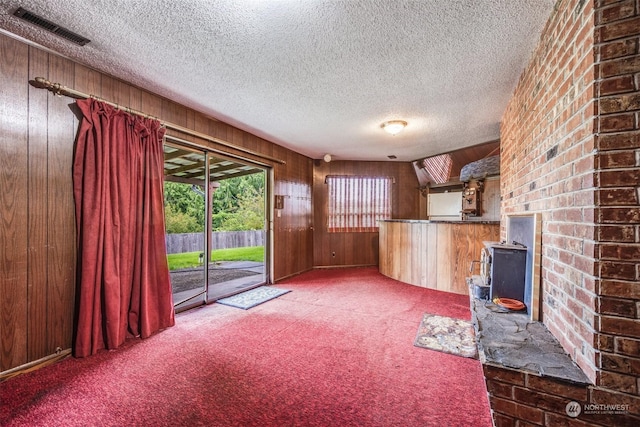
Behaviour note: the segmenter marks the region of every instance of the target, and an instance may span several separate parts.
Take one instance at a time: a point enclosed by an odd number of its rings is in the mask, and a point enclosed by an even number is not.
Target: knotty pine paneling
[[[313,168],[311,159],[161,97],[53,54],[44,52],[0,33],[0,74],[3,84],[0,101],[0,236],[0,373],[53,354],[57,348],[68,349],[72,345],[76,290],[76,241],[72,179],[73,152],[79,117],[73,98],[55,96],[47,91],[31,87],[27,81],[36,77],[45,77],[83,92],[96,95],[171,122],[286,160],[286,165],[273,164],[275,193],[288,197],[281,217],[274,219],[274,269],[272,276],[275,281],[313,268],[313,217],[312,200]],[[199,144],[220,149],[225,147],[191,138]]]
[[[377,232],[342,233],[328,233],[327,228],[327,215],[328,197],[325,176],[333,175],[389,176],[395,179],[392,189],[392,218],[397,219],[419,219],[420,196],[417,179],[411,163],[397,162],[332,161],[328,163],[317,160],[313,164],[313,181],[314,223],[313,228],[314,266],[325,267],[359,265],[378,265],[379,259],[379,237]]]
[[[27,79],[28,73],[28,47],[11,39],[0,35],[0,76],[2,80],[2,89],[0,93],[0,118],[2,125],[0,133],[0,198],[0,324],[0,370],[28,362],[27,336],[28,326],[28,256],[27,251],[28,223],[27,219],[29,162],[28,153],[28,110],[29,104]]]

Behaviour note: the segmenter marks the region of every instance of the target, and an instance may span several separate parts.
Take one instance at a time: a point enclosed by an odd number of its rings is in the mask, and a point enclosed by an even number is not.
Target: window
[[[337,176],[327,176],[326,180],[329,196],[328,205],[328,232],[378,232],[378,220],[391,219],[391,189],[392,179],[384,177]]]
[[[435,183],[440,184],[446,183],[450,178],[453,160],[450,154],[438,155],[423,159],[423,166],[427,171]]]

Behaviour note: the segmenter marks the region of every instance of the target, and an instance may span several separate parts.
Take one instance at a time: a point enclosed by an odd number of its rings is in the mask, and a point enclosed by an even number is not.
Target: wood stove
[[[488,264],[483,264],[488,271],[488,275],[485,279],[485,283],[490,286],[490,299],[499,298],[508,298],[517,300],[523,302],[529,311],[531,303],[530,298],[530,289],[527,293],[526,284],[527,249],[524,245],[518,244],[512,244],[489,242],[485,242],[485,258],[488,258]]]
[[[480,299],[508,298],[520,301],[524,304],[531,321],[540,320],[540,276],[541,254],[541,216],[538,212],[533,214],[511,215],[507,216],[507,239],[512,243],[500,242],[484,242],[484,247],[481,252],[480,260],[472,260],[469,272],[473,273],[474,264],[479,264],[480,270],[480,275],[471,277],[468,281],[473,291],[475,298]]]

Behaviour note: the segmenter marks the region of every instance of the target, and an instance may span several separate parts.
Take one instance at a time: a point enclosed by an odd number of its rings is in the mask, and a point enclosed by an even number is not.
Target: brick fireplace
[[[640,0],[559,0],[505,111],[501,126],[501,184],[502,240],[506,240],[506,217],[535,212],[541,214],[542,234],[540,276],[542,322],[587,378],[587,384],[579,385],[501,366],[485,365],[487,385],[496,425],[640,425],[640,196]],[[603,408],[607,405],[622,405],[627,408],[627,415],[594,416],[585,411],[574,417],[567,414],[565,405],[573,401],[583,408]]]

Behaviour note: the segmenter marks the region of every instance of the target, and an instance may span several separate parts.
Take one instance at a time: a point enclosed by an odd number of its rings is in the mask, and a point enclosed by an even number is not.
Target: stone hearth
[[[582,384],[589,384],[588,380],[582,371],[570,358],[556,339],[541,322],[531,322],[527,314],[507,311],[489,301],[472,298],[471,304],[480,360],[484,363],[525,371],[542,376],[546,376]]]
[[[591,384],[587,377],[562,348],[556,339],[541,322],[530,320],[529,314],[508,311],[486,300],[474,298],[472,282],[470,278],[470,303],[478,348],[479,358],[482,363],[493,420],[496,427],[509,426],[573,426],[577,427],[614,425],[622,427],[637,426],[640,419],[629,412],[631,407],[626,401],[604,392],[598,387]],[[609,403],[620,403],[611,410],[595,410],[591,409],[605,407]]]

